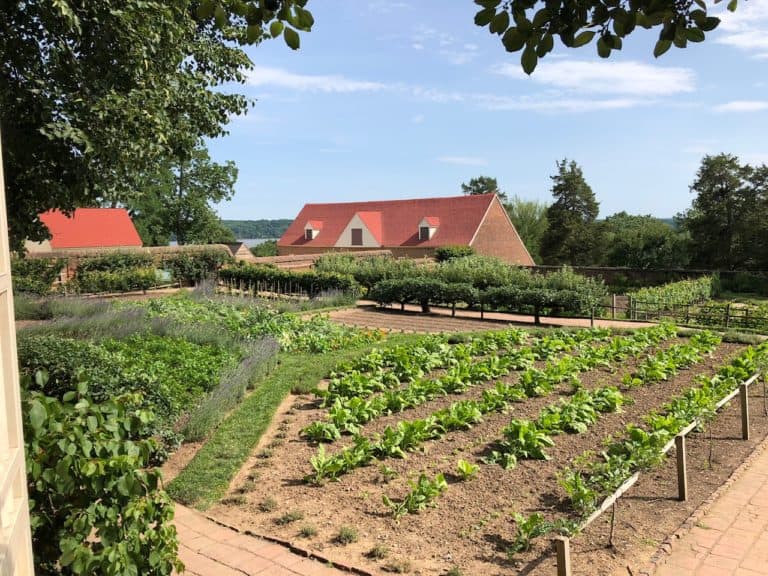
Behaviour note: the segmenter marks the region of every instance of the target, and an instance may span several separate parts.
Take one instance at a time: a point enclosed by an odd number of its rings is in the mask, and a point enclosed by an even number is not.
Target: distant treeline
[[[275,239],[280,238],[292,222],[292,219],[275,219],[273,220],[263,219],[261,220],[222,220],[222,223],[233,232],[237,239]]]

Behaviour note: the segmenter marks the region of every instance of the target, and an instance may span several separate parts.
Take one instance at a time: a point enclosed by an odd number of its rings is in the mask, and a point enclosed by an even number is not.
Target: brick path
[[[748,467],[719,497],[691,530],[676,543],[666,562],[655,572],[655,576],[759,576],[768,574],[768,441],[758,448],[759,452]]]
[[[175,521],[180,541],[179,556],[186,566],[185,575],[194,576],[348,576],[349,574],[327,566],[323,563],[295,554],[285,547],[256,537],[246,535],[219,525],[209,520],[200,514],[177,503]]]

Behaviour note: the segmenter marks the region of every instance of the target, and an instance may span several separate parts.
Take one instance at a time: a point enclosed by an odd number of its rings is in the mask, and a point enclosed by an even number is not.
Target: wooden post
[[[570,556],[570,539],[567,537],[559,536],[554,539],[556,549],[557,561],[557,576],[572,576]]]
[[[742,433],[742,438],[745,440],[749,440],[750,435],[749,426],[749,411],[748,386],[745,384],[741,384],[740,387],[741,411]]]
[[[612,296],[612,305],[611,316],[612,320],[615,320],[616,316],[616,312],[617,298],[615,293],[613,293]]]
[[[676,435],[675,441],[677,465],[678,487],[678,499],[681,501],[687,501],[687,475],[686,452],[686,443],[684,435]]]
[[[592,308],[590,316],[590,327],[593,328],[594,328],[595,313],[594,308]]]
[[[726,305],[726,310],[725,327],[727,330],[730,326],[730,303],[729,301]]]

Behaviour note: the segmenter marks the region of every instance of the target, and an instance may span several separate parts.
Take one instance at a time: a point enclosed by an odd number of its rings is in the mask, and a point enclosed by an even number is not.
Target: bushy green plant
[[[118,251],[112,253],[91,257],[83,257],[78,260],[77,270],[78,274],[92,272],[116,272],[131,269],[137,269],[154,268],[153,256],[147,252],[126,252]]]
[[[186,250],[168,253],[161,258],[161,266],[171,272],[172,277],[177,281],[187,284],[191,284],[216,275],[220,268],[225,264],[232,262],[232,258],[226,247],[218,248],[210,247],[192,250]]]
[[[24,393],[23,405],[30,511],[36,569],[37,574],[129,574],[168,575],[183,568],[177,557],[178,544],[173,523],[173,502],[160,488],[160,472],[149,465],[157,448],[155,442],[147,438],[153,417],[151,413],[132,408],[141,403],[136,395],[119,396],[99,403],[87,395],[87,385],[78,382],[77,389],[68,392],[60,399],[33,392]]]
[[[359,284],[368,290],[380,281],[417,276],[421,274],[421,270],[414,260],[405,258],[401,259],[396,259],[390,256],[379,256],[357,257],[346,254],[337,253],[323,255],[315,263],[314,267],[317,272],[322,273],[351,274]]]
[[[296,272],[288,270],[284,270],[271,266],[240,263],[238,266],[222,269],[218,275],[224,282],[235,287],[243,286],[247,289],[255,289],[258,284],[265,285],[265,289],[271,292],[289,293],[294,292],[305,292],[312,298],[329,291],[352,293],[357,293],[358,287],[352,275],[333,272]]]
[[[113,292],[146,291],[159,283],[155,268],[128,268],[114,270],[93,270],[83,271],[79,269],[74,279],[67,283],[67,290],[85,294],[90,293]]]
[[[474,255],[476,251],[470,246],[456,245],[454,246],[441,246],[436,249],[434,256],[437,262],[442,262]]]
[[[457,470],[459,477],[463,480],[469,480],[476,476],[479,470],[479,466],[471,463],[463,459],[459,459],[457,463]]]
[[[65,260],[57,258],[12,258],[11,267],[14,293],[27,293],[39,295],[45,295],[51,292],[54,283],[64,267]]]
[[[429,506],[435,506],[434,500],[441,494],[446,491],[448,486],[443,474],[437,474],[434,480],[430,480],[426,475],[421,474],[416,482],[410,482],[411,490],[402,501],[394,501],[385,495],[382,496],[383,501],[386,506],[391,509],[395,519],[398,519],[407,514],[414,513],[424,509]]]
[[[713,294],[713,278],[709,275],[692,280],[684,280],[665,284],[661,286],[643,288],[628,295],[644,309],[670,310],[675,306],[693,304],[709,300]]]

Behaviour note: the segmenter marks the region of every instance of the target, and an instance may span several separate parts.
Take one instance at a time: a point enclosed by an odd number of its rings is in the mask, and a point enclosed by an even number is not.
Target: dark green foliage
[[[550,177],[553,183],[552,192],[555,200],[547,210],[547,218],[549,225],[542,239],[541,254],[544,264],[590,265],[596,263],[596,251],[600,246],[597,227],[593,224],[599,212],[599,205],[592,190],[585,180],[582,170],[576,162],[565,159],[557,163],[558,174]]]
[[[30,258],[13,258],[11,262],[11,268],[13,280],[13,293],[27,293],[39,295],[46,295],[52,290],[53,282],[57,279],[65,264],[64,259]]]
[[[138,268],[142,269],[151,268],[154,264],[152,255],[145,252],[115,252],[96,257],[87,257],[78,259],[77,270],[78,274],[82,273],[97,272],[116,272],[125,270]]]
[[[203,249],[187,250],[171,253],[162,257],[161,266],[170,271],[174,279],[186,284],[190,284],[216,275],[223,264],[231,263],[232,259],[228,251],[223,248],[205,248]]]
[[[478,301],[479,293],[472,285],[455,283],[449,284],[436,279],[423,277],[421,278],[409,278],[394,280],[384,280],[375,285],[369,292],[368,297],[382,305],[394,302],[402,304],[413,302],[420,304],[424,311],[429,311],[429,304],[454,304],[460,302],[465,302],[472,304]]]
[[[256,220],[231,220],[223,219],[222,224],[232,230],[237,239],[278,239],[283,235],[292,222],[292,219],[276,219],[270,220],[266,219]]]
[[[182,570],[177,558],[176,530],[172,523],[173,503],[160,488],[160,472],[149,466],[157,449],[156,442],[147,438],[152,428],[153,414],[134,408],[142,402],[137,395],[119,396],[96,403],[90,398],[85,383],[80,383],[61,398],[48,397],[38,392],[26,392],[23,398],[24,431],[26,450],[30,511],[36,574],[129,574],[170,575],[173,570]]]
[[[250,248],[251,253],[256,257],[272,257],[278,255],[277,240],[270,240],[257,245]]]
[[[462,183],[461,186],[462,193],[465,195],[479,195],[492,193],[496,193],[503,202],[507,199],[506,194],[499,189],[499,186],[496,178],[484,176],[480,176],[471,179],[468,183]]]
[[[338,253],[339,254],[327,254],[320,257],[314,264],[316,272],[344,274],[351,274],[357,282],[365,288],[369,289],[382,280],[394,279],[417,276],[421,274],[421,270],[413,259],[397,259],[387,256],[356,257],[351,255]]]
[[[514,195],[504,206],[516,230],[533,260],[537,263],[542,264],[540,251],[542,239],[549,225],[547,214],[548,207],[546,203],[533,200],[526,200]]]
[[[442,246],[436,249],[434,256],[437,261],[441,262],[474,255],[476,251],[470,246],[462,246],[459,245],[455,246]]]
[[[129,268],[112,271],[78,271],[74,279],[67,283],[66,287],[68,291],[84,294],[105,292],[107,293],[116,292],[145,291],[159,284],[155,268]]]
[[[331,272],[294,272],[270,266],[241,263],[237,266],[221,270],[220,277],[224,282],[231,283],[237,289],[242,283],[246,289],[251,287],[255,288],[256,283],[265,284],[268,291],[289,293],[290,291],[307,293],[311,298],[328,291],[355,292],[358,288],[353,276]]]
[[[625,212],[621,212],[608,217],[600,223],[602,245],[598,262],[601,266],[626,267],[638,269],[664,269],[685,267],[688,263],[688,248],[686,236],[662,220],[648,215],[644,216],[630,215]]]

